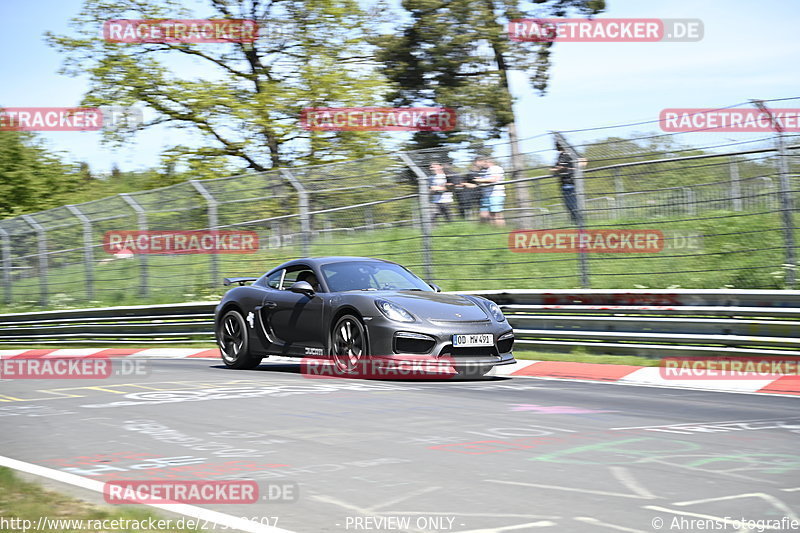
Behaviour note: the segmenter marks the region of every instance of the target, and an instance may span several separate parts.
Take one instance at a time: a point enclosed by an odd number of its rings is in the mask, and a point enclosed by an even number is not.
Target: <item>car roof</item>
[[[278,269],[290,267],[298,263],[308,265],[311,267],[318,267],[325,264],[347,262],[357,261],[364,262],[371,262],[394,263],[386,260],[366,257],[350,256],[324,256],[322,257],[311,257],[295,259],[282,264],[270,270],[270,272]]]

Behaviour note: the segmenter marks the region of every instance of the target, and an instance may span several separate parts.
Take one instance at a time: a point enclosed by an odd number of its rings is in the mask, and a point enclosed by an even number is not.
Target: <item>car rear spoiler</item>
[[[224,286],[228,286],[237,283],[241,286],[248,282],[252,282],[257,280],[259,278],[249,277],[232,277],[228,278],[224,278],[223,283]]]

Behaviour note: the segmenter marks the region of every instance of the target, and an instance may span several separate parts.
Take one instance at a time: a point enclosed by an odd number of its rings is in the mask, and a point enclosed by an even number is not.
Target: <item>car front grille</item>
[[[439,355],[442,356],[449,356],[455,358],[473,356],[497,356],[498,354],[497,350],[494,346],[476,347],[462,347],[454,348],[451,343],[442,348]]]

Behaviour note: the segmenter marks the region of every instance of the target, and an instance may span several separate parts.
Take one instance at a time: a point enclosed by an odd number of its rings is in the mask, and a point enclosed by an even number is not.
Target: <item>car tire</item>
[[[368,353],[366,329],[360,318],[351,314],[345,314],[338,319],[331,331],[331,355],[337,371],[343,373],[348,374],[356,372],[358,364]]]
[[[218,344],[223,362],[227,367],[235,369],[254,369],[261,363],[262,358],[251,353],[249,343],[249,337],[245,320],[241,313],[236,309],[226,312],[220,321],[216,334]]]
[[[454,367],[457,373],[459,378],[466,379],[479,379],[484,377],[493,367],[492,365],[465,365]]]

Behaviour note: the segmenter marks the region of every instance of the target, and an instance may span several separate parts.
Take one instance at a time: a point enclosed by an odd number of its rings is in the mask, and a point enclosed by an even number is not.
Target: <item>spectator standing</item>
[[[559,153],[554,167],[550,168],[554,176],[559,178],[562,195],[566,207],[574,224],[580,226],[581,216],[576,193],[574,177],[575,169],[575,162],[561,143],[556,141],[555,146]],[[582,168],[586,166],[587,160],[582,158],[578,162]]]
[[[442,164],[437,162],[432,162],[429,169],[433,172],[430,181],[431,201],[436,207],[433,218],[435,222],[439,217],[443,217],[447,222],[451,222],[450,207],[453,202],[453,194],[450,190],[453,185],[449,180]]]
[[[505,199],[504,170],[491,158],[480,158],[476,161],[483,170],[483,175],[473,181],[486,185],[482,189],[480,215],[482,220],[498,226],[504,226],[505,224],[503,213]]]
[[[451,176],[450,180],[453,184],[456,206],[461,217],[465,220],[472,217],[477,211],[479,200],[480,190],[474,180],[483,174],[482,170],[474,162],[468,171],[462,174],[455,174]]]

